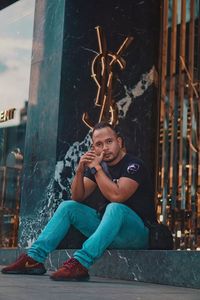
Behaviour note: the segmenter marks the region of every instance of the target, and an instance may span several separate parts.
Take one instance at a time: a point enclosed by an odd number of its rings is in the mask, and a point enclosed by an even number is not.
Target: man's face
[[[122,141],[120,137],[117,137],[116,133],[110,128],[109,127],[105,127],[105,128],[95,130],[93,134],[92,141],[93,139],[93,148],[96,154],[99,155],[103,152],[104,154],[102,159],[108,163],[111,163],[117,161],[120,156],[122,147]]]

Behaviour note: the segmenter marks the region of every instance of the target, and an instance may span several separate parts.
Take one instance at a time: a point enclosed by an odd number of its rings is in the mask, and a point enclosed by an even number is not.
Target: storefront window
[[[31,61],[34,15],[35,0],[21,0],[1,10],[0,11],[0,103],[0,247],[15,247],[17,244],[18,220],[20,201],[21,180],[23,161],[24,147],[27,116],[27,111],[29,92],[29,88]]]

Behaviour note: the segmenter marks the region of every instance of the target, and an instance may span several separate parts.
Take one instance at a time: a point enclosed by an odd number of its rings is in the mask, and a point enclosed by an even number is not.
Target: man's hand
[[[92,155],[91,156],[91,162],[86,165],[90,168],[91,168],[96,166],[100,164],[103,159],[104,152],[102,151],[100,155],[96,155],[94,151],[91,151]]]
[[[90,179],[85,177],[84,178],[84,173],[85,167],[89,166],[95,159],[96,157],[94,151],[88,151],[81,157],[78,165],[76,171],[71,187],[72,193],[72,198],[73,200],[81,202],[93,192],[96,187],[96,183]]]
[[[100,156],[97,156],[94,151],[91,150],[91,151],[86,152],[80,159],[78,166],[76,171],[79,172],[83,173],[86,166],[90,168],[97,165],[102,161],[103,157],[103,151]]]

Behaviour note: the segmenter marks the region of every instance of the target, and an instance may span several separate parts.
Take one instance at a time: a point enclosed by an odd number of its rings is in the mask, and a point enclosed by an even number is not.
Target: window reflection
[[[24,147],[26,126],[30,75],[32,46],[35,0],[21,0],[0,11],[0,103],[0,113],[2,117],[0,124],[0,247],[12,247],[17,246],[18,218],[20,199],[21,176],[22,172]],[[12,118],[3,118],[5,111],[15,109]]]

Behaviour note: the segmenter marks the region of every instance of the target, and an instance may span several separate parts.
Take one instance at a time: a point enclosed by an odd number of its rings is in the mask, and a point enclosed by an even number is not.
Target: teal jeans
[[[148,239],[149,231],[139,216],[135,212],[125,205],[121,203],[110,203],[107,207],[102,219],[101,219],[99,214],[93,209],[81,203],[72,200],[68,200],[61,203],[53,216],[37,239],[28,251],[28,255],[38,262],[44,262],[50,252],[54,250],[65,236],[72,224],[76,228],[88,238],[83,244],[81,249],[76,251],[73,256],[83,265],[88,268],[101,256],[107,248],[124,249],[148,249]]]

